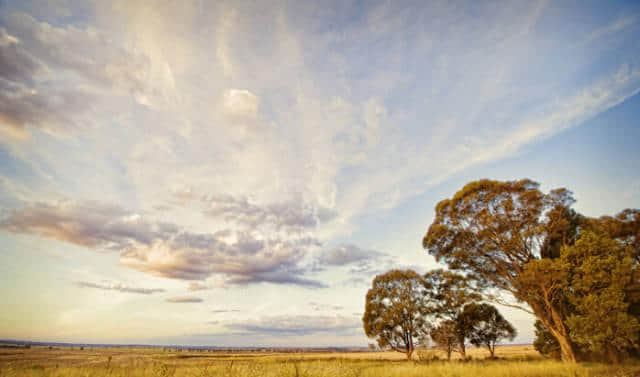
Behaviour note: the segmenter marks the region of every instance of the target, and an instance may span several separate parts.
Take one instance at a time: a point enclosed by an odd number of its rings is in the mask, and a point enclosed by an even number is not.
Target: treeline
[[[537,318],[535,347],[542,353],[557,356],[568,362],[583,360],[606,360],[612,362],[640,355],[640,209],[627,209],[614,216],[591,218],[576,212],[572,207],[575,201],[571,192],[563,187],[543,194],[537,182],[525,179],[517,181],[502,181],[482,180],[467,184],[451,198],[443,200],[437,204],[435,218],[423,239],[423,248],[463,281],[467,292],[480,295],[480,301],[506,304],[528,311]],[[380,304],[370,306],[373,311],[394,306],[394,300],[383,299]],[[436,315],[438,326],[455,326],[443,314]],[[370,293],[375,303],[376,279],[367,297],[368,309]],[[403,309],[403,315],[408,318],[414,315]],[[434,310],[429,302],[423,312]],[[427,283],[423,293],[433,289]],[[383,327],[380,316],[376,326]],[[365,313],[365,331],[369,319]],[[401,293],[400,289],[392,288],[393,293]],[[443,276],[445,272],[432,272]],[[429,292],[426,297],[434,298]]]
[[[516,335],[516,331],[494,306],[481,302],[482,298],[472,280],[460,274],[438,269],[429,272],[423,276],[412,270],[393,270],[381,275],[376,276],[366,297],[366,305],[363,320],[365,332],[369,337],[375,338],[380,348],[388,348],[405,353],[409,360],[416,348],[429,346],[431,340],[446,352],[449,361],[453,352],[457,352],[466,360],[466,344],[470,343],[479,347],[486,347],[493,358],[496,344],[505,339],[513,339]]]

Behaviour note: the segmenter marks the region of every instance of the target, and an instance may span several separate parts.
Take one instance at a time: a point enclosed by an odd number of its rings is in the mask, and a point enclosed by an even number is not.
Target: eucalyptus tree
[[[427,289],[424,278],[413,270],[392,270],[375,277],[370,288],[367,293],[363,323],[365,332],[368,337],[374,338],[381,349],[391,349],[405,354],[409,361],[415,349],[427,340],[430,327],[429,317],[432,312],[432,308],[429,304],[427,296]]]
[[[565,189],[557,189],[546,194],[539,190],[539,183],[526,179],[515,181],[480,180],[467,184],[451,198],[443,200],[437,204],[435,218],[423,239],[423,247],[439,261],[444,261],[450,269],[466,271],[487,286],[512,294],[516,299],[527,304],[559,342],[563,360],[575,362],[576,356],[566,322],[566,310],[562,292],[553,289],[555,267],[547,262],[559,253],[548,248],[558,249],[572,236],[571,227],[572,221],[567,221],[574,213],[570,208],[574,201],[571,192]],[[521,281],[525,270],[529,270],[524,285]],[[542,275],[541,279],[531,279],[535,274]]]
[[[447,360],[451,359],[452,352],[459,349],[459,338],[456,329],[456,322],[452,320],[444,320],[431,330],[430,335],[436,346],[445,352],[447,356]]]
[[[458,273],[441,269],[435,269],[426,273],[424,276],[429,301],[435,318],[444,321],[449,321],[455,325],[451,330],[455,333],[456,339],[454,350],[460,353],[462,359],[466,358],[466,343],[469,337],[473,324],[469,322],[470,318],[462,315],[464,311],[465,305],[478,301],[482,298],[474,281],[466,276]],[[450,325],[443,328],[449,329]]]
[[[471,330],[469,336],[470,342],[477,347],[486,347],[490,354],[491,358],[495,357],[495,346],[504,340],[513,340],[517,334],[516,330],[501,314],[495,306],[485,303],[473,303],[465,306],[462,316],[470,318],[469,322],[472,323]]]
[[[533,313],[544,328],[555,338],[563,361],[576,362],[579,346],[593,352],[606,350],[612,357],[626,349],[637,349],[637,341],[640,331],[636,325],[640,312],[640,210],[627,209],[615,216],[607,216],[596,219],[584,217],[570,208],[575,203],[571,192],[563,188],[543,193],[536,182],[524,179],[515,181],[480,180],[467,184],[451,198],[443,200],[436,205],[436,217],[423,238],[423,247],[439,261],[444,261],[452,271],[462,271],[482,285],[495,291],[492,299],[497,300],[506,291],[523,305],[512,305]]]

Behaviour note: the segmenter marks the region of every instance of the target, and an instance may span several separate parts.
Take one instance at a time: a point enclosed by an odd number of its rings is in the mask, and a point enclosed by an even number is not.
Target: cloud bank
[[[0,228],[15,233],[33,234],[98,250],[111,250],[119,252],[121,265],[156,276],[185,280],[203,280],[214,275],[221,277],[223,285],[242,285],[267,282],[278,284],[291,284],[312,287],[325,287],[323,283],[303,277],[306,272],[301,263],[308,249],[317,243],[309,238],[290,239],[265,238],[260,234],[248,231],[223,230],[212,233],[194,233],[186,231],[176,224],[147,220],[138,214],[129,212],[116,206],[92,202],[75,202],[65,201],[56,203],[37,203],[14,211],[0,222]],[[191,287],[201,288],[200,284]]]
[[[224,326],[233,331],[237,331],[241,333],[255,334],[265,336],[295,336],[327,333],[338,334],[345,334],[353,332],[360,329],[362,325],[359,319],[354,319],[353,317],[335,316],[288,315],[276,316],[265,317],[258,320],[250,320],[228,323]]]

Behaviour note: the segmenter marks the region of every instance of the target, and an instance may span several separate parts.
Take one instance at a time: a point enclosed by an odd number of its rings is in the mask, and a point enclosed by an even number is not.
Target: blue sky
[[[307,2],[113,2],[60,0],[0,2],[0,295],[5,309],[0,314],[0,338],[87,342],[226,345],[367,345],[360,323],[366,290],[375,274],[393,268],[412,268],[422,272],[438,266],[419,246],[439,200],[450,196],[469,180],[533,178],[546,190],[564,186],[575,192],[577,210],[594,217],[640,206],[639,148],[640,132],[640,5],[635,2],[341,2],[318,4]],[[532,318],[524,312],[502,309],[519,330],[518,343],[532,340]]]

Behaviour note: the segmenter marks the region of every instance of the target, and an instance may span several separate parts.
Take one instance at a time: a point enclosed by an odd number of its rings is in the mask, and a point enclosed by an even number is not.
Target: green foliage
[[[543,324],[540,320],[536,320],[534,325],[535,339],[533,343],[534,348],[541,354],[547,356],[558,359],[560,358],[560,347],[555,337],[545,328]]]
[[[465,306],[462,315],[463,318],[467,318],[466,322],[469,324],[469,339],[472,344],[478,347],[486,347],[493,358],[495,354],[495,345],[506,339],[513,340],[517,334],[515,329],[500,313],[495,307],[489,304],[483,303],[478,304],[473,303]]]
[[[431,339],[435,342],[436,346],[441,349],[445,352],[447,356],[447,360],[451,360],[451,355],[454,350],[459,349],[459,338],[456,329],[456,322],[452,320],[445,320],[440,322],[440,324],[430,332]]]
[[[432,310],[426,301],[427,293],[424,278],[412,270],[393,270],[377,276],[373,280],[371,289],[367,292],[365,310],[363,322],[365,332],[368,337],[375,338],[379,346],[384,349],[389,348],[399,352],[404,352],[409,360],[413,352],[428,336],[430,325],[428,318]]]
[[[612,361],[620,355],[638,349],[640,306],[640,210],[628,209],[614,216],[605,216],[597,219],[584,217],[570,208],[574,201],[570,190],[557,189],[545,194],[539,190],[539,183],[526,179],[517,181],[504,181],[481,180],[467,184],[451,198],[443,200],[436,205],[436,216],[423,239],[423,247],[439,261],[444,261],[450,269],[463,271],[480,283],[504,293],[509,293],[517,300],[526,304],[540,321],[540,329],[546,329],[539,345],[546,352],[550,352],[548,335],[554,338],[564,360],[575,361],[578,353],[607,354]],[[490,294],[494,299],[500,295]]]
[[[615,241],[607,236],[588,231],[582,234],[576,244],[564,248],[561,258],[569,278],[569,285],[566,296],[574,309],[567,320],[571,333],[572,340],[588,351],[595,353],[606,353],[612,361],[617,361],[617,357],[628,349],[638,347],[638,333],[640,326],[637,318],[629,313],[630,304],[627,297],[627,291],[632,287],[634,266],[633,254],[630,247]]]
[[[576,358],[565,322],[564,301],[559,293],[557,299],[547,300],[557,292],[553,274],[557,267],[551,262],[558,253],[556,249],[563,242],[568,242],[577,232],[573,227],[581,222],[570,208],[574,201],[571,193],[565,189],[556,189],[545,195],[539,189],[539,183],[526,179],[516,181],[502,181],[483,180],[472,182],[466,185],[451,198],[438,203],[434,220],[423,239],[423,247],[439,261],[444,261],[451,269],[466,271],[483,284],[511,294],[517,299],[526,303],[558,340],[565,360],[574,362]],[[544,274],[543,278],[536,278],[537,273]],[[543,285],[550,282],[551,286]]]
[[[462,312],[465,305],[475,301],[479,301],[482,297],[479,293],[479,289],[473,285],[474,281],[463,275],[454,272],[441,269],[437,269],[427,272],[424,276],[425,283],[428,289],[428,293],[431,305],[433,305],[433,311],[436,317],[453,320]]]
[[[449,353],[452,349],[461,354],[463,358],[466,357],[466,349],[465,345],[472,327],[468,317],[462,315],[465,305],[480,300],[479,288],[473,284],[475,282],[468,277],[457,273],[440,269],[434,269],[424,275],[425,282],[428,288],[428,295],[430,302],[433,307],[433,313],[436,318],[446,321],[440,328],[439,332],[449,331],[449,322],[454,324],[452,330],[457,339],[452,343],[447,340],[446,347]],[[440,338],[444,334],[440,334]]]

